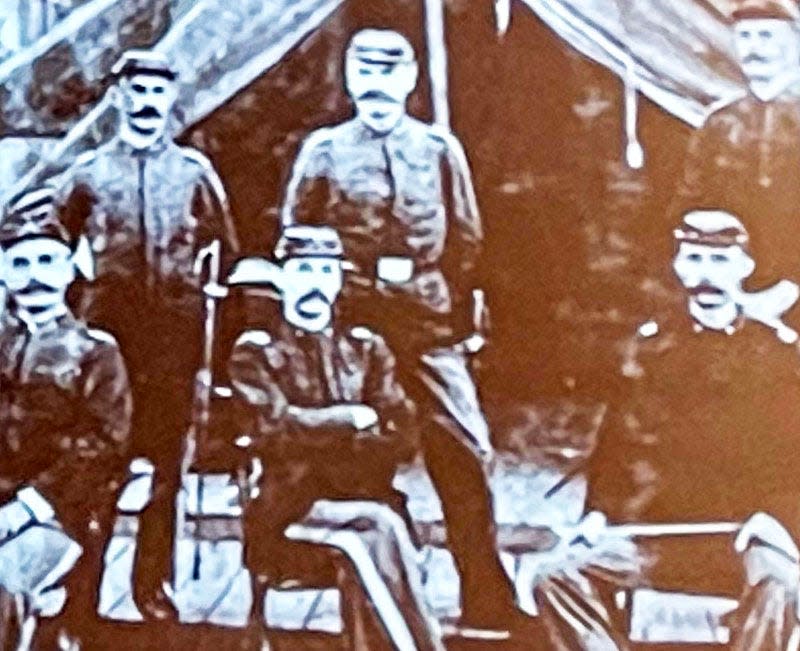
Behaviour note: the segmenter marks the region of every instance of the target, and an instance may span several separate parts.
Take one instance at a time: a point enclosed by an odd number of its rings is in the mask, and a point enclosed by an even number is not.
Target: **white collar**
[[[793,84],[800,82],[800,70],[790,70],[766,83],[754,85],[750,84],[750,91],[756,98],[762,102],[769,102],[775,99],[789,89]]]
[[[61,303],[46,311],[35,315],[26,310],[18,308],[14,311],[15,316],[22,322],[31,334],[35,334],[57,320],[69,313],[66,305]]]

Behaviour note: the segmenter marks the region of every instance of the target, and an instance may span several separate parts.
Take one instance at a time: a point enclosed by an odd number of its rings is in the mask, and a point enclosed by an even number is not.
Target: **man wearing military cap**
[[[227,369],[242,415],[241,431],[250,433],[267,469],[259,498],[249,504],[247,516],[247,561],[252,572],[266,576],[272,585],[280,583],[286,560],[295,553],[282,533],[290,523],[301,520],[317,499],[358,498],[385,501],[407,519],[404,498],[391,487],[398,462],[413,455],[415,446],[411,405],[396,378],[394,356],[382,337],[365,327],[344,327],[338,320],[335,306],[343,283],[342,243],[333,228],[317,226],[290,226],[285,229],[274,251],[281,268],[274,268],[270,280],[281,292],[283,318],[272,331],[247,330],[237,340]]]
[[[761,271],[765,279],[775,274],[800,271],[795,243],[800,233],[796,210],[800,196],[800,188],[794,171],[800,168],[800,151],[796,145],[800,136],[800,11],[795,0],[742,0],[735,4],[730,17],[735,51],[748,89],[744,97],[712,114],[702,128],[693,134],[689,144],[683,175],[671,213],[673,217],[689,209],[725,207],[734,213],[748,215],[751,220],[751,236],[758,244],[764,258]]]
[[[67,533],[83,546],[83,556],[68,578],[68,604],[56,626],[66,626],[69,634],[91,639],[94,633],[86,628],[95,612],[103,550],[110,532],[117,488],[123,470],[131,423],[131,395],[125,365],[114,337],[103,331],[91,329],[82,321],[74,317],[66,303],[66,291],[78,272],[91,278],[91,260],[85,245],[74,246],[56,216],[53,190],[44,188],[22,194],[7,207],[0,228],[0,277],[8,293],[7,309],[0,322],[0,486],[5,505],[0,511],[0,532],[3,537],[36,520],[44,521],[50,508]]]
[[[355,268],[343,290],[348,318],[365,321],[386,337],[397,354],[402,381],[419,407],[423,447],[427,466],[442,501],[450,546],[460,570],[464,619],[477,626],[497,626],[500,613],[515,609],[511,587],[495,553],[494,524],[484,465],[494,450],[465,354],[479,311],[472,303],[476,285],[475,268],[483,234],[467,158],[457,138],[446,129],[421,122],[406,113],[406,100],[416,85],[418,68],[413,49],[404,36],[391,30],[365,29],[352,36],[345,57],[345,81],[356,115],[344,123],[319,129],[308,135],[298,155],[288,186],[282,213],[282,223],[323,223],[335,227],[343,239],[346,256]]]
[[[735,649],[785,649],[766,643],[772,634],[777,639],[791,632],[799,584],[797,542],[800,538],[800,452],[796,437],[800,428],[798,332],[785,315],[795,307],[800,292],[796,283],[784,280],[758,292],[745,289],[744,283],[756,269],[748,232],[738,217],[725,210],[691,210],[674,231],[675,253],[672,266],[682,292],[680,302],[663,304],[657,318],[643,323],[626,344],[616,377],[607,377],[609,410],[597,451],[588,461],[589,507],[604,513],[613,524],[734,522],[745,523],[737,539],[721,536],[658,542],[654,567],[646,571],[646,582],[661,590],[740,597],[744,592],[733,633]],[[584,648],[573,638],[571,648]]]
[[[134,49],[125,53],[113,69],[117,82],[112,91],[118,114],[118,134],[96,150],[79,157],[63,179],[59,193],[62,202],[69,205],[72,214],[89,211],[80,229],[89,240],[97,265],[97,278],[80,296],[80,313],[91,322],[107,328],[117,337],[128,360],[136,407],[132,444],[137,454],[150,458],[156,465],[156,496],[144,516],[138,561],[148,564],[137,569],[140,602],[165,602],[159,588],[171,572],[169,537],[174,513],[174,493],[178,488],[181,441],[189,423],[193,377],[200,366],[202,314],[202,281],[193,268],[198,250],[215,240],[221,240],[224,257],[235,252],[238,248],[224,187],[208,159],[195,149],[174,144],[170,130],[171,115],[178,92],[177,73],[162,53]]]

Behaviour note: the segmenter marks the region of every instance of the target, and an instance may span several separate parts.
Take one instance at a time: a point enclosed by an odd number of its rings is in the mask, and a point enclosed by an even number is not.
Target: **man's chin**
[[[396,127],[400,120],[400,116],[394,116],[383,118],[375,118],[371,116],[360,115],[362,122],[372,131],[378,134],[383,135],[389,133]]]
[[[312,316],[308,316],[297,313],[293,315],[287,315],[287,320],[295,327],[307,332],[313,333],[320,332],[329,326],[331,319],[331,314],[320,314]]]

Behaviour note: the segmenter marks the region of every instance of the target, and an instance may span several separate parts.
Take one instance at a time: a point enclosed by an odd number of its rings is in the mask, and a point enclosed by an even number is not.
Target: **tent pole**
[[[425,20],[429,70],[434,122],[450,130],[450,113],[448,92],[447,48],[445,34],[445,19],[444,0],[424,0],[425,6]]]
[[[498,36],[501,37],[507,33],[510,23],[511,17],[511,0],[495,0],[495,13]]]

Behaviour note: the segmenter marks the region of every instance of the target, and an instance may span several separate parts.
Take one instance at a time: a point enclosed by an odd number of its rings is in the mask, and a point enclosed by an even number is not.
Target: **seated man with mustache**
[[[714,522],[745,523],[736,539],[727,535],[659,539],[655,544],[654,563],[645,578],[660,590],[742,597],[732,632],[734,649],[784,649],[795,622],[800,573],[797,543],[800,538],[800,424],[798,332],[782,319],[798,300],[798,285],[785,279],[766,289],[752,292],[743,286],[756,267],[747,230],[733,214],[719,210],[696,210],[688,212],[674,232],[675,250],[672,266],[681,290],[673,303],[663,299],[657,320],[646,321],[623,347],[618,376],[607,378],[610,414],[601,432],[599,448],[588,463],[589,507],[604,513],[613,524],[709,523]],[[542,613],[567,649],[587,648],[578,638],[564,639],[568,627],[556,626],[558,597],[542,594]],[[613,537],[613,532],[593,524],[583,536],[593,545]],[[599,624],[607,617],[586,594],[584,607]],[[599,522],[595,512],[585,522]]]
[[[395,358],[382,338],[365,327],[342,327],[336,320],[335,304],[343,283],[343,248],[337,233],[329,227],[287,226],[276,247],[275,257],[281,264],[274,281],[282,295],[283,321],[270,333],[259,330],[245,331],[235,344],[229,364],[229,376],[241,409],[242,431],[252,435],[267,469],[259,498],[250,504],[246,517],[248,532],[247,560],[250,569],[274,586],[279,583],[295,552],[282,534],[288,525],[303,518],[317,499],[373,499],[388,503],[407,520],[404,497],[391,487],[396,465],[414,453],[412,406],[395,376]]]
[[[65,627],[70,635],[94,642],[98,630],[89,630],[95,614],[103,551],[111,530],[118,483],[122,475],[131,424],[132,401],[127,372],[115,339],[105,332],[88,328],[86,323],[74,317],[66,303],[66,293],[78,270],[91,277],[91,261],[80,246],[75,250],[55,214],[53,191],[44,189],[26,193],[11,204],[0,225],[0,277],[8,292],[7,309],[0,321],[0,504],[0,539],[36,522],[46,521],[51,514],[83,548],[82,558],[68,577],[66,610],[54,626]],[[55,637],[37,648],[57,649]]]

